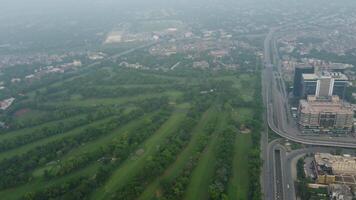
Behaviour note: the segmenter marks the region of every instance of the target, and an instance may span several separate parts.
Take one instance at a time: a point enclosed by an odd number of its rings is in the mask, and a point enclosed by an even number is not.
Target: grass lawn
[[[237,108],[233,110],[232,115],[233,119],[241,123],[243,123],[247,121],[248,120],[253,118],[254,111],[250,108],[239,107],[241,108]]]
[[[111,176],[110,178],[103,187],[98,190],[92,198],[93,199],[97,200],[101,199],[105,200],[119,188],[121,187],[137,174],[138,171],[141,170],[145,163],[150,157],[156,153],[157,147],[161,143],[171,134],[178,129],[180,123],[184,118],[187,112],[183,112],[174,112],[170,117],[160,128],[156,133],[147,140],[138,148],[144,150],[143,154],[139,156],[134,155],[123,163]]]
[[[143,200],[148,200],[155,196],[156,193],[159,189],[159,182],[163,179],[165,178],[172,179],[176,177],[184,167],[186,163],[193,155],[197,153],[196,146],[199,141],[204,134],[206,134],[204,131],[204,127],[217,117],[217,113],[215,109],[210,109],[206,112],[205,112],[197,125],[193,130],[192,133],[192,137],[188,145],[178,156],[175,162],[169,167],[167,169],[163,175],[148,185],[143,193],[138,199]]]
[[[228,195],[229,199],[234,200],[247,200],[249,179],[247,171],[248,171],[248,153],[251,147],[252,143],[250,134],[241,134],[236,137],[235,146],[235,151],[233,161],[233,175],[231,180],[230,181],[228,189]]]

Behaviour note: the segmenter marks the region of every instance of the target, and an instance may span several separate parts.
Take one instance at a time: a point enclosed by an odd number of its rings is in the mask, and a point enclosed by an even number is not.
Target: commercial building
[[[305,98],[309,95],[322,96],[330,96],[334,95],[338,96],[342,99],[344,99],[346,91],[346,89],[348,85],[349,84],[348,79],[344,74],[337,72],[325,72],[325,71],[320,74],[302,74],[302,97]]]
[[[305,98],[310,95],[315,95],[317,94],[318,82],[318,76],[314,74],[303,74],[302,77],[302,95],[300,95],[304,98]]]
[[[293,93],[294,97],[301,97],[302,95],[302,75],[305,74],[313,74],[314,72],[314,67],[310,66],[297,66],[296,68],[295,66],[294,78]]]
[[[338,96],[342,99],[344,99],[346,94],[346,89],[349,84],[349,80],[348,80],[347,76],[341,73],[336,72],[332,72],[334,73],[331,73],[333,78],[334,78],[333,91],[333,95],[337,95]]]
[[[315,96],[308,96],[307,100],[300,100],[300,103],[298,111],[298,124],[301,131],[306,134],[315,133],[322,133],[343,134],[347,134],[351,132],[353,124],[353,110],[351,105],[345,102],[340,100],[338,96],[321,97]]]

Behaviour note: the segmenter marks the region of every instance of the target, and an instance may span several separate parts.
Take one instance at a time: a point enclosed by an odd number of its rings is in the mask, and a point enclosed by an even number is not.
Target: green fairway
[[[44,178],[37,178],[33,180],[30,184],[26,184],[18,187],[0,191],[0,195],[1,197],[0,199],[9,200],[15,199],[19,199],[24,195],[30,191],[34,191],[49,187],[53,185],[62,184],[71,179],[81,177],[79,176],[89,175],[93,174],[100,164],[96,163],[95,164],[88,166],[81,170],[59,178],[54,180],[51,180],[47,181],[42,179]]]
[[[99,106],[118,105],[122,105],[137,101],[143,100],[156,97],[168,96],[174,100],[182,95],[180,94],[182,93],[175,91],[168,91],[170,92],[166,92],[155,94],[144,94],[131,97],[108,98],[102,98],[82,99],[75,99],[70,101],[52,102],[44,104],[46,105],[56,105],[74,107],[92,107]]]
[[[92,151],[99,148],[113,140],[118,136],[122,134],[127,133],[129,134],[132,130],[141,125],[152,117],[153,114],[147,114],[141,118],[130,122],[124,126],[118,128],[110,133],[99,139],[88,143],[70,152],[64,159],[68,158],[73,157],[80,154]]]
[[[251,148],[252,143],[250,134],[241,134],[236,137],[235,146],[235,151],[233,161],[233,175],[230,181],[228,191],[228,195],[229,199],[234,200],[246,200],[247,198],[249,183],[249,179],[247,171],[248,171],[248,153]]]
[[[76,157],[86,153],[88,153],[96,151],[104,147],[104,145],[109,143],[120,135],[125,134],[129,134],[132,130],[141,125],[152,117],[153,114],[148,114],[139,119],[130,122],[124,126],[120,127],[101,138],[97,140],[84,144],[83,144],[79,147],[73,150],[60,159],[60,162],[59,162],[55,165],[43,167],[44,168],[39,168],[38,170],[34,171],[34,175],[35,177],[40,176],[42,176],[45,169],[49,169],[53,167],[56,167],[61,164],[72,159],[75,159]]]
[[[15,149],[0,153],[0,160],[11,157],[16,155],[20,155],[27,152],[28,151],[37,147],[43,145],[50,143],[50,142],[62,139],[68,136],[71,136],[76,135],[82,133],[80,132],[91,126],[101,124],[107,122],[112,119],[114,118],[112,117],[108,117],[110,118],[103,119],[90,124],[84,125],[64,133],[50,137],[44,138],[46,139],[39,140],[33,143],[28,144]]]
[[[43,123],[39,125],[28,128],[25,128],[14,131],[9,132],[5,134],[1,134],[0,137],[0,141],[10,139],[16,138],[15,137],[24,135],[29,134],[34,131],[42,128],[47,126],[51,126],[56,124],[59,123],[65,123],[71,120],[74,120],[79,119],[85,117],[85,115],[76,115],[78,116],[74,116],[64,119],[56,120],[49,122]]]
[[[237,122],[244,123],[248,120],[251,120],[253,118],[253,114],[254,114],[252,109],[251,108],[247,108],[241,107],[239,108],[235,108],[232,113],[232,115],[233,119],[237,121]]]
[[[163,179],[171,179],[177,176],[184,166],[189,159],[194,156],[197,152],[196,153],[197,144],[201,138],[205,134],[204,127],[205,127],[213,120],[217,117],[217,112],[213,109],[209,109],[208,111],[204,113],[198,124],[194,129],[192,132],[192,137],[188,145],[178,156],[176,160],[171,166],[167,168],[164,174],[160,177],[159,177],[148,186],[147,187],[143,194],[138,198],[141,200],[148,200],[154,197],[156,195],[155,194],[159,193],[159,182]]]
[[[163,124],[163,126],[138,149],[144,152],[140,155],[134,155],[117,169],[106,183],[96,194],[92,199],[101,199],[106,200],[116,189],[121,187],[131,178],[143,167],[145,162],[155,153],[158,145],[167,137],[171,134],[179,127],[179,123],[185,118],[186,112],[174,112],[170,117],[167,122]]]
[[[215,168],[216,157],[216,153],[219,142],[219,133],[226,124],[226,114],[219,114],[219,121],[210,141],[207,147],[201,156],[197,166],[194,170],[184,199],[186,200],[207,199],[209,186],[213,176]]]
[[[254,102],[255,76],[251,73],[232,71],[186,69],[189,63],[182,64],[177,70],[143,70],[106,67],[75,75],[47,85],[41,85],[32,91],[23,92],[27,96],[19,100],[19,105],[8,115],[13,117],[13,128],[0,132],[0,140],[3,144],[0,149],[0,199],[12,200],[59,199],[67,199],[72,196],[76,199],[111,200],[118,198],[145,200],[160,199],[177,199],[196,200],[213,198],[212,194],[214,186],[221,184],[223,194],[228,194],[229,198],[239,200],[246,199],[249,185],[247,162],[252,141],[249,132],[253,131],[252,120],[255,116]],[[227,170],[225,174],[230,177],[221,181],[225,175],[218,176],[224,166]],[[227,146],[228,152],[221,151],[223,145]],[[238,133],[236,141],[234,133],[239,131],[245,134]]]

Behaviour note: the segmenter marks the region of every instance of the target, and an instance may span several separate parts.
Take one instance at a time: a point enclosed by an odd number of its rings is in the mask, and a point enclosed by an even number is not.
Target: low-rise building
[[[330,184],[328,188],[329,193],[332,200],[352,200],[353,198],[353,196],[350,187],[346,185],[340,184]]]
[[[298,113],[298,123],[300,130],[304,133],[324,133],[343,134],[347,134],[351,132],[353,125],[353,115],[354,113],[351,105],[350,104],[340,100],[338,96],[322,97],[312,96],[308,96],[307,100],[302,99],[299,106]]]
[[[2,101],[0,101],[0,110],[5,110],[10,107],[15,100],[15,98],[8,98],[10,99],[6,99]]]
[[[333,155],[329,153],[316,153],[314,156],[314,160],[317,172],[317,174],[322,174],[322,175],[326,174],[333,175],[356,175],[356,157],[352,157],[349,155]]]

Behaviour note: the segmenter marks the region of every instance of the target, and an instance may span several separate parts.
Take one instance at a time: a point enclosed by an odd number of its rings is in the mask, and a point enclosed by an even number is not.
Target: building
[[[324,133],[343,134],[347,134],[351,132],[353,124],[353,115],[354,113],[351,105],[345,102],[340,100],[338,96],[321,97],[315,96],[308,96],[307,100],[302,99],[299,106],[298,113],[298,124],[301,131],[306,134],[315,133]]]
[[[314,74],[303,74],[302,77],[302,90],[301,95],[304,99],[305,98],[310,95],[314,95],[314,97],[317,93],[318,83],[318,76],[317,76]]]
[[[8,98],[10,99],[6,99],[2,101],[0,101],[0,110],[5,110],[9,108],[15,100],[15,98]]]
[[[343,74],[338,72],[337,72],[330,73],[334,79],[333,90],[333,95],[337,95],[338,96],[342,99],[344,99],[346,94],[346,89],[349,84],[349,81],[346,75]]]
[[[309,95],[322,96],[330,96],[334,95],[338,96],[342,99],[344,99],[346,91],[346,89],[348,85],[349,84],[348,79],[344,74],[337,72],[325,72],[325,71],[320,74],[302,74],[302,93],[301,97],[305,98]]]
[[[333,175],[356,175],[356,157],[352,157],[349,155],[333,155],[329,153],[316,153],[314,156],[314,162],[318,169],[322,169],[317,172],[319,175],[322,170],[323,171],[322,175],[326,174]]]
[[[296,68],[295,66],[294,78],[293,93],[294,97],[301,97],[302,95],[302,75],[305,74],[313,74],[314,72],[314,67],[310,66],[297,66]]]
[[[356,182],[355,178],[356,174],[356,157],[352,157],[349,155],[342,155],[344,156],[337,155],[333,155],[329,153],[317,153],[314,155],[314,159],[312,163],[312,167],[315,179],[317,184],[323,184],[327,185],[336,183],[340,183],[354,185]]]
[[[342,184],[330,184],[328,188],[329,194],[331,199],[334,200],[352,200],[353,198],[352,191],[351,193],[351,188],[349,186]]]

